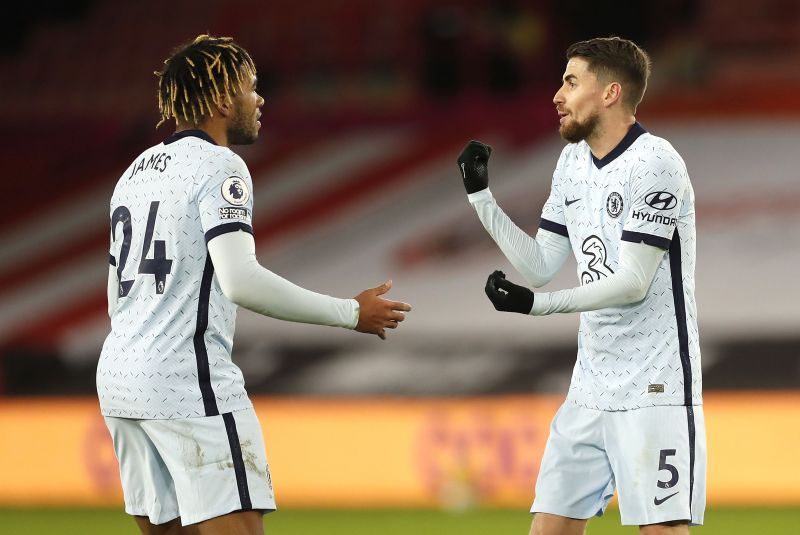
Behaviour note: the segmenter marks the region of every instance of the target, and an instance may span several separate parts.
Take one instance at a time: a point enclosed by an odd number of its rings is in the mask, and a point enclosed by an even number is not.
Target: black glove
[[[534,301],[534,293],[527,288],[515,284],[506,280],[504,272],[498,270],[494,272],[488,277],[485,290],[487,296],[498,311],[515,312],[527,315],[531,312]]]
[[[463,179],[464,185],[468,194],[474,193],[482,190],[488,188],[488,161],[492,150],[491,146],[485,144],[476,140],[472,140],[465,146],[457,160]]]

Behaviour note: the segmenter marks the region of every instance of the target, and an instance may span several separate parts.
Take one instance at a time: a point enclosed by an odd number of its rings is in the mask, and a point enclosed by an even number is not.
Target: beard
[[[571,143],[576,143],[586,139],[595,133],[599,120],[599,113],[592,113],[583,123],[573,119],[566,124],[560,126],[559,133],[563,139]]]
[[[253,118],[245,115],[241,107],[237,107],[231,120],[229,123],[227,129],[228,142],[232,145],[246,145],[254,143],[258,137],[258,129]]]

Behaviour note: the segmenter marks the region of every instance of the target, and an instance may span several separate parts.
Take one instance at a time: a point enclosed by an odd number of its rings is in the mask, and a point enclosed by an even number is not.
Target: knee
[[[640,526],[640,535],[689,535],[689,529],[688,522],[684,521],[675,521],[673,522],[668,522],[656,524],[644,525]]]

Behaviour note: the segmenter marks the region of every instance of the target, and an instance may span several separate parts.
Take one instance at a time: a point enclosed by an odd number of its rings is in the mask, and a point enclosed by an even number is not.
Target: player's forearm
[[[536,293],[531,315],[547,315],[555,313],[565,313],[589,311],[635,303],[643,299],[646,292],[646,286],[642,292],[643,286],[632,273],[621,271],[598,281],[579,287],[551,292]]]
[[[216,237],[209,242],[208,247],[220,286],[226,297],[238,305],[260,314],[288,321],[343,327],[352,329],[358,323],[359,304],[353,299],[339,299],[302,288],[279,276],[260,265],[256,259],[253,237],[243,232],[235,232]]]
[[[278,319],[296,322],[343,327],[353,329],[358,321],[358,303],[353,299],[341,299],[317,293],[298,286],[264,268],[254,258],[241,268],[241,279],[247,283],[234,282],[229,289],[230,299],[238,305],[258,313]]]
[[[534,239],[517,226],[497,204],[488,188],[468,196],[470,202],[475,209],[484,227],[516,270],[534,287],[540,287],[549,282],[561,267],[569,254],[570,248],[568,239],[545,230],[540,230]]]
[[[665,251],[652,246],[624,242],[621,249],[619,267],[616,272],[597,281],[575,288],[553,292],[536,293],[531,315],[546,315],[556,313],[582,312],[637,303],[644,298]]]

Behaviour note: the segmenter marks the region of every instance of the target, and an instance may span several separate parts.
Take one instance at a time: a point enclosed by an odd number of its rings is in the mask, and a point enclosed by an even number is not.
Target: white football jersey
[[[119,284],[118,301],[111,318],[111,331],[104,343],[97,370],[97,387],[102,413],[107,416],[153,419],[169,419],[217,415],[251,407],[240,369],[231,360],[236,308],[221,292],[206,245],[209,240],[221,234],[240,230],[252,233],[252,181],[246,166],[240,157],[226,147],[217,146],[209,136],[198,129],[177,133],[138,156],[118,181],[111,200],[111,264],[116,267]]]
[[[612,274],[617,268],[621,241],[640,242],[667,250],[644,299],[638,303],[581,313],[577,360],[567,398],[584,407],[601,410],[626,410],[655,405],[697,405],[702,403],[700,354],[695,297],[695,224],[694,195],[684,161],[667,141],[650,134],[636,122],[617,147],[601,160],[594,158],[586,141],[567,145],[562,152],[555,170],[550,195],[543,209],[540,227],[568,237],[578,266],[577,273],[582,286]]]

